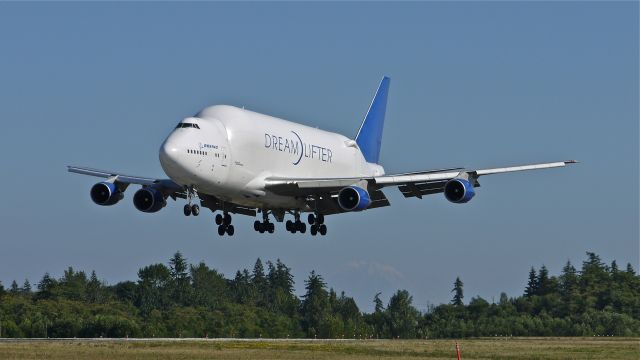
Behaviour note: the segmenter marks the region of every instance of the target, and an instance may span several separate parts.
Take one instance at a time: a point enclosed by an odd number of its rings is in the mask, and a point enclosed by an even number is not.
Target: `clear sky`
[[[530,266],[546,265],[556,275],[568,258],[579,265],[587,251],[595,251],[606,261],[631,262],[637,270],[639,253],[638,167],[638,2],[487,3],[80,3],[0,3],[0,183],[4,192],[0,206],[0,280],[7,287],[13,279],[37,282],[46,271],[59,278],[66,266],[97,272],[108,283],[136,279],[140,266],[166,261],[178,249],[192,262],[204,261],[232,278],[237,268],[251,267],[256,258],[280,259],[293,268],[299,290],[312,268],[324,276],[329,284],[354,296],[362,308],[370,311],[373,295],[380,290],[386,300],[399,287],[410,291],[418,308],[449,301],[456,275],[464,281],[466,300],[477,295],[496,301],[503,290],[513,297],[522,293]],[[571,159],[582,161],[570,168],[485,177],[475,199],[466,205],[451,204],[440,195],[405,200],[396,188],[386,190],[392,207],[328,218],[329,234],[325,237],[291,235],[279,226],[272,237],[254,233],[251,218],[235,216],[236,236],[219,238],[210,212],[186,219],[182,214],[183,202],[172,202],[156,215],[138,212],[131,203],[132,190],[116,207],[102,207],[92,204],[88,191],[96,179],[67,173],[65,164],[90,166],[146,176],[163,177],[157,153],[160,143],[177,122],[210,104],[232,104],[354,137],[381,76],[392,77],[381,158],[387,172],[461,166],[478,168]]]

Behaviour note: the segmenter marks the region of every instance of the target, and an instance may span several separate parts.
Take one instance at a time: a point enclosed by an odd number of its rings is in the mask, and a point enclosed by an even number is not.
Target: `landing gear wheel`
[[[309,214],[308,217],[308,222],[310,225],[314,224],[316,220],[314,214]]]
[[[266,231],[264,223],[259,222],[258,228],[258,232],[262,234]]]
[[[315,224],[310,226],[310,232],[312,236],[316,236],[318,231],[318,229],[316,225]]]
[[[291,220],[287,220],[286,223],[286,230],[290,232],[293,232],[294,231],[293,226],[293,222]]]
[[[200,209],[198,205],[197,204],[193,204],[191,207],[191,212],[193,215],[194,216],[198,216],[200,212]]]
[[[223,216],[220,214],[216,214],[215,219],[216,226],[217,225],[222,225],[223,221]]]
[[[218,235],[223,236],[225,233],[226,229],[223,225],[219,225],[218,228]]]
[[[233,236],[234,234],[234,226],[232,225],[228,225],[226,229],[226,231],[229,236]]]
[[[326,235],[327,231],[327,229],[326,225],[322,224],[321,226],[320,224],[319,231],[322,236]]]
[[[318,224],[324,224],[324,215],[320,214],[318,214],[316,220]]]
[[[260,222],[256,220],[254,223],[254,229],[255,231],[259,231],[260,229],[261,222]]]
[[[224,213],[224,224],[226,225],[230,225],[232,220],[231,215],[227,214],[229,213]]]
[[[305,233],[306,231],[306,224],[302,222],[298,221],[295,224],[295,229],[301,233]]]
[[[275,224],[271,223],[267,223],[268,227],[267,225],[267,231],[272,234],[274,233],[275,229]]]
[[[187,204],[186,204],[183,209],[185,217],[186,216],[190,216],[192,211],[191,206]]]

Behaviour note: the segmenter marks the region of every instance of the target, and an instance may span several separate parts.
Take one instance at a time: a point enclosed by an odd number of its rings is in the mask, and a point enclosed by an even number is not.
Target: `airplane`
[[[154,214],[166,206],[168,198],[186,200],[183,210],[185,216],[199,216],[201,206],[214,212],[219,235],[234,235],[231,213],[256,217],[259,213],[262,219],[254,221],[254,230],[260,233],[274,233],[276,227],[269,217],[282,224],[286,215],[293,215],[293,220],[286,220],[286,230],[292,233],[306,233],[306,225],[299,217],[307,212],[311,235],[327,235],[325,216],[350,212],[357,212],[391,205],[382,189],[396,186],[406,198],[414,197],[421,199],[427,195],[442,193],[448,201],[458,204],[469,202],[475,195],[479,177],[493,174],[562,167],[577,162],[573,160],[487,169],[467,169],[459,167],[392,174],[386,174],[379,161],[390,79],[384,76],[354,139],[342,135],[229,105],[218,105],[206,107],[194,116],[181,120],[160,146],[159,161],[169,179],[148,178],[84,167],[68,166],[69,172],[98,177],[106,179],[92,186],[90,196],[94,203],[104,206],[114,205],[122,200],[129,184],[142,185],[133,195],[133,204],[138,211]]]

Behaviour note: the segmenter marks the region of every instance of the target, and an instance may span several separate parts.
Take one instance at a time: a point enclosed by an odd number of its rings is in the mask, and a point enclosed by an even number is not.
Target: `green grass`
[[[157,341],[110,341],[56,340],[20,342],[0,341],[0,359],[87,359],[92,360],[113,359],[117,360],[140,359],[301,359],[456,359],[454,340],[424,340],[308,341],[289,340],[285,341],[217,341],[213,340]],[[635,359],[640,359],[640,338],[507,338],[505,339],[471,339],[459,341],[462,351],[462,359]]]

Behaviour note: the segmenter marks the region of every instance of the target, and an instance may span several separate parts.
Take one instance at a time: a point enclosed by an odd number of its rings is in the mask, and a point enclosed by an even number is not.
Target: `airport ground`
[[[90,359],[94,360],[111,359],[125,360],[132,359],[337,359],[456,359],[455,340],[295,340],[189,339],[63,339],[57,340],[37,339],[19,340],[1,339],[0,344],[0,359]],[[606,359],[638,359],[640,352],[640,338],[484,338],[459,340],[462,359]]]

